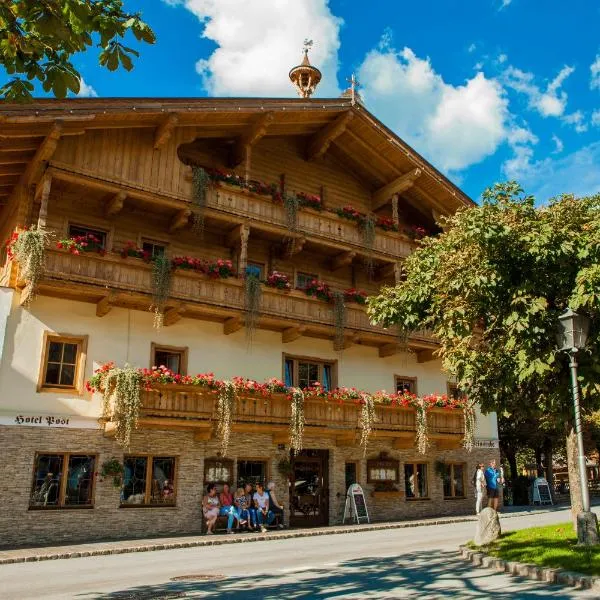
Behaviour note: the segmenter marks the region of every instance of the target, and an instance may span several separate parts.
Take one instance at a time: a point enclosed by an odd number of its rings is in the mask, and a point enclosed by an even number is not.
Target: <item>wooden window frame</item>
[[[409,376],[394,374],[394,391],[397,392],[398,386],[398,382],[399,380],[412,382],[413,386],[413,390],[411,393],[418,395],[418,378],[415,376]]]
[[[454,398],[453,394],[453,390],[455,390],[459,393],[458,398],[464,398],[465,396],[464,392],[462,392],[456,383],[452,382],[447,382],[447,396],[450,398]]]
[[[241,458],[238,457],[235,461],[234,480],[229,487],[232,487],[235,481],[236,485],[239,478],[239,462],[260,462],[265,464],[265,480],[263,483],[266,489],[267,484],[270,480],[271,476],[271,457],[245,456]]]
[[[165,250],[164,252],[164,256],[168,256],[169,250],[169,242],[155,238],[146,237],[139,233],[138,240],[138,247],[143,248],[143,243],[148,243],[157,246],[163,246]]]
[[[188,371],[188,357],[189,347],[181,347],[159,344],[152,341],[151,345],[150,364],[150,368],[157,365],[155,360],[156,352],[161,351],[173,353],[178,353],[181,355],[180,368],[180,375],[187,375]]]
[[[260,267],[261,273],[259,278],[260,280],[264,280],[266,279],[268,275],[267,270],[267,264],[264,262],[253,260],[247,260],[246,265],[246,267],[251,266],[253,266]]]
[[[305,274],[315,275],[315,279],[320,280],[320,273],[318,272],[313,273],[309,273],[298,268],[294,268],[294,288],[297,289],[303,290],[305,288],[299,288],[298,285],[298,275],[301,274],[307,275]]]
[[[85,368],[87,357],[88,335],[77,335],[56,333],[45,330],[43,334],[41,360],[36,391],[39,393],[69,393],[78,395],[82,395],[84,387],[84,380]],[[50,342],[69,343],[78,345],[74,382],[74,386],[46,385],[45,380],[49,354],[49,348]]]
[[[298,387],[298,373],[299,371],[297,363],[300,362],[307,362],[318,363],[320,366],[320,378],[319,383],[322,383],[322,366],[326,364],[331,365],[331,380],[330,389],[333,390],[338,387],[338,360],[330,360],[318,358],[284,353],[282,361],[282,381],[285,381],[285,364],[287,360],[294,360],[294,365],[293,380],[294,387]]]
[[[406,466],[412,465],[415,471],[418,465],[425,465],[427,475],[427,479],[426,496],[408,496],[408,494],[405,494],[405,499],[408,501],[427,501],[431,499],[430,490],[430,465],[428,462],[420,461],[406,461],[403,465],[404,470],[405,486],[405,491],[407,482],[406,477]]]
[[[123,459],[123,463],[128,459],[132,458],[136,459],[145,457],[146,461],[144,499],[144,503],[140,504],[126,503],[120,500],[119,508],[175,508],[177,505],[177,485],[179,466],[179,456],[174,455],[162,454],[133,453],[124,455]],[[172,481],[173,489],[173,502],[162,504],[149,502],[152,494],[152,471],[153,461],[157,458],[170,458],[174,459],[174,476]]]
[[[397,486],[400,482],[400,460],[390,457],[385,454],[373,459],[367,459],[367,484],[382,484],[391,483]],[[371,478],[371,469],[378,469],[376,468],[394,470],[396,475],[394,479],[375,479]]]
[[[98,470],[98,453],[74,452],[37,451],[34,455],[31,478],[32,485],[30,487],[28,503],[28,510],[36,511],[51,510],[69,510],[73,509],[78,510],[93,509],[94,505],[96,486],[96,479],[95,474]],[[33,484],[36,476],[36,469],[38,457],[46,455],[62,456],[63,460],[58,498],[60,504],[51,506],[31,506],[31,500]],[[86,456],[94,458],[94,468],[91,477],[90,504],[82,505],[65,505],[64,503],[68,479],[69,460],[71,456]]]
[[[103,233],[105,242],[102,250],[108,252],[110,247],[112,249],[112,230],[106,227],[86,224],[82,224],[70,221],[67,223],[66,234],[67,237],[72,237],[70,231],[72,227],[83,229],[87,229],[98,232]]]
[[[457,461],[452,462],[444,462],[444,466],[451,469],[450,477],[451,489],[452,495],[446,496],[444,492],[444,500],[455,500],[466,499],[466,485],[467,483],[465,479],[467,464],[463,462]],[[463,469],[463,495],[455,495],[455,489],[453,473],[455,466],[461,466]]]

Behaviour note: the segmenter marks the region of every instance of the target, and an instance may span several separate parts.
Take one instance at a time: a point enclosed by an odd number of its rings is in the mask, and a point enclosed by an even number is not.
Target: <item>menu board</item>
[[[353,484],[349,486],[346,497],[346,501],[343,520],[344,522],[348,516],[352,517],[356,522],[360,524],[362,519],[368,523],[370,522],[363,490],[359,484]]]

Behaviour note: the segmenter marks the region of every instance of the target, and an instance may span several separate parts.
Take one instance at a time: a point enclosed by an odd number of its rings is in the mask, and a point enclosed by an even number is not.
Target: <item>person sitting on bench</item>
[[[251,531],[258,528],[257,512],[253,500],[253,487],[252,483],[246,483],[244,488],[249,516],[248,527]]]
[[[234,503],[239,525],[241,526],[249,524],[249,520],[250,516],[248,508],[248,504],[246,495],[244,489],[240,487],[236,491],[234,497]]]
[[[231,493],[229,484],[225,483],[223,485],[223,489],[219,496],[220,505],[219,516],[224,516],[228,517],[227,529],[227,533],[233,533],[232,529],[234,520],[239,518],[238,512],[233,504],[233,496]]]
[[[202,502],[203,512],[206,519],[207,530],[206,534],[210,535],[214,534],[214,527],[219,514],[219,499],[216,493],[216,485],[210,482],[207,486],[207,493],[203,498]]]
[[[260,483],[257,483],[257,491],[254,493],[253,498],[257,512],[258,522],[263,533],[267,531],[265,524],[271,525],[274,519],[274,515],[272,511],[270,511],[269,496],[264,489],[264,484]]]
[[[267,493],[269,497],[269,503],[270,509],[273,513],[275,517],[278,517],[279,521],[278,527],[283,530],[284,516],[284,511],[283,506],[280,505],[277,499],[275,492],[275,485],[273,481],[270,481],[267,485]]]

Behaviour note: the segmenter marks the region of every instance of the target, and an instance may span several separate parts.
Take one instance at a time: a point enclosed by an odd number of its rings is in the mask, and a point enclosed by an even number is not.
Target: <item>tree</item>
[[[555,334],[558,316],[569,306],[591,317],[592,323],[587,350],[578,353],[579,377],[584,409],[591,412],[600,402],[600,196],[577,199],[565,195],[537,209],[533,197],[525,195],[516,182],[495,185],[484,193],[482,205],[461,211],[443,221],[444,232],[438,237],[426,239],[405,262],[405,281],[394,288],[387,288],[368,302],[371,319],[386,326],[398,325],[405,330],[430,328],[440,342],[439,352],[445,369],[483,410],[520,416],[524,413],[544,415],[555,423],[563,423],[566,435],[570,485],[574,515],[581,510],[569,375],[567,358],[556,350]]]
[[[120,43],[129,31],[139,42],[154,43],[155,36],[151,28],[138,15],[124,12],[122,0],[5,0],[0,3],[0,63],[9,75],[16,75],[0,89],[0,96],[7,100],[21,102],[31,100],[34,87],[31,81],[38,80],[46,92],[52,91],[55,97],[64,98],[69,90],[75,93],[79,93],[81,76],[71,62],[72,56],[95,44],[100,47],[99,63],[113,72],[121,66],[129,72],[133,67],[132,56],[139,56],[137,51]]]

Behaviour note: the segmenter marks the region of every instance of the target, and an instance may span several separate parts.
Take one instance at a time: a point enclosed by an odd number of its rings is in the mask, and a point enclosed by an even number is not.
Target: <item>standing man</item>
[[[501,476],[496,467],[496,460],[492,459],[484,473],[487,490],[488,502],[488,507],[492,508],[497,511],[498,507],[501,481]]]
[[[483,498],[486,487],[486,481],[484,473],[484,463],[479,463],[477,467],[476,472],[474,478],[476,497],[476,514],[479,514],[481,512],[483,505]]]

